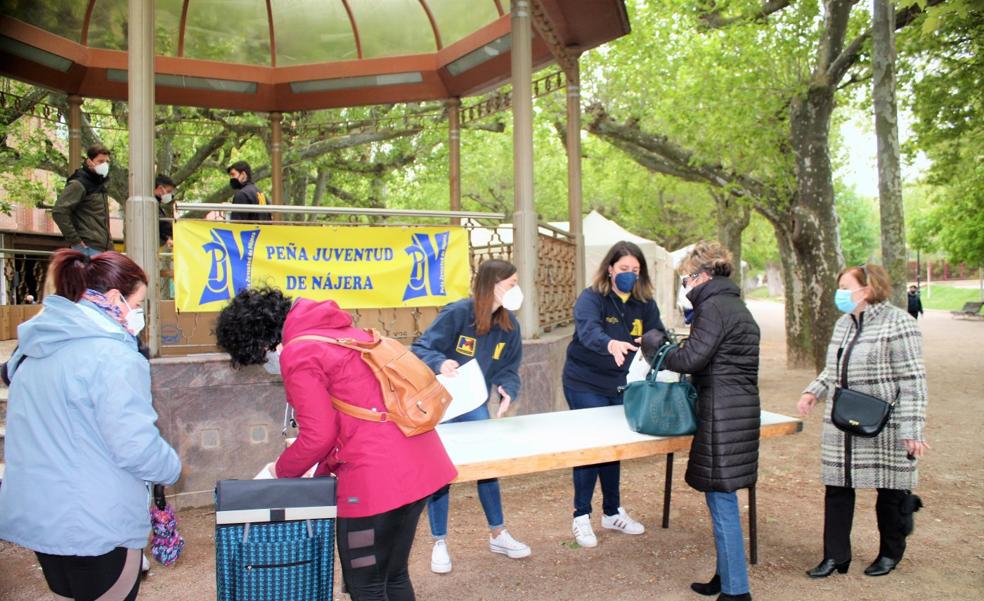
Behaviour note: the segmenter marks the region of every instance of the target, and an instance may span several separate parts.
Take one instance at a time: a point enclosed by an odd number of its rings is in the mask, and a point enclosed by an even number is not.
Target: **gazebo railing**
[[[482,261],[493,258],[512,260],[512,225],[504,222],[505,214],[496,213],[331,207],[266,206],[269,212],[316,216],[318,221],[288,221],[283,225],[311,225],[359,226],[373,223],[390,226],[414,226],[458,220],[469,233],[469,250],[472,275]],[[575,244],[572,234],[541,222],[538,239],[537,295],[540,327],[546,331],[571,323],[575,297]],[[35,314],[44,295],[47,271],[53,251],[0,248],[4,276],[0,285],[0,336],[11,338],[16,336],[16,326]],[[176,314],[173,303],[173,264],[171,250],[162,247],[160,259],[161,346],[169,354],[207,351],[213,347],[203,341],[210,336],[215,314]],[[351,309],[359,326],[376,328],[386,335],[407,341],[413,340],[426,329],[439,311],[440,307],[385,309]],[[234,212],[241,209],[256,211],[255,207],[229,204],[177,203],[178,210]],[[524,291],[528,297],[534,291]]]

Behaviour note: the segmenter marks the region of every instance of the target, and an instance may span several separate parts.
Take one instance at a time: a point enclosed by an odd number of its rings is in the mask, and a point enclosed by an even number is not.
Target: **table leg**
[[[754,485],[748,488],[749,514],[749,531],[750,553],[750,563],[755,566],[758,562],[757,520],[756,489]]]
[[[669,525],[671,498],[673,463],[674,453],[668,453],[666,460],[666,468],[665,479],[664,496],[663,511],[662,528],[667,529]]]

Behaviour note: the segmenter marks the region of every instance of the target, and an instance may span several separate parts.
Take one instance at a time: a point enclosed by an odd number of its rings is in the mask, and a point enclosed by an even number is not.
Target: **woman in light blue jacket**
[[[55,254],[51,271],[57,295],[46,296],[42,313],[18,327],[18,349],[6,366],[10,382],[5,448],[6,472],[0,491],[0,538],[35,551],[49,587],[58,596],[79,601],[107,598],[133,600],[137,595],[141,554],[149,533],[149,483],[173,484],[182,470],[177,454],[159,434],[151,398],[149,362],[138,352],[137,336],[144,325],[140,306],[146,295],[147,276],[131,259],[111,251],[89,258],[80,252],[66,249]]]

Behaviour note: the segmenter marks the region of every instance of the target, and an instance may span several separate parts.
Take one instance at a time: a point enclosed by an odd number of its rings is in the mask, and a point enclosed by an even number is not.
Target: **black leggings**
[[[141,549],[128,549],[119,547],[103,555],[97,556],[65,556],[36,553],[39,562],[48,585],[59,601],[63,598],[76,601],[131,601],[136,599],[139,587],[142,553]]]
[[[339,518],[337,524],[337,541],[344,582],[352,601],[414,601],[415,597],[408,569],[408,561],[419,519],[427,501],[427,497],[385,513],[361,518]]]

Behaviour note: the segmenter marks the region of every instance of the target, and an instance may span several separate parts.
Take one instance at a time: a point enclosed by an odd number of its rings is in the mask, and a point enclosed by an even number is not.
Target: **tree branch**
[[[870,28],[854,38],[838,56],[831,62],[827,71],[830,82],[836,86],[846,73],[859,59],[862,49],[872,35]],[[907,7],[897,11],[895,15],[895,26],[896,30],[902,29],[912,23],[924,10],[917,4],[913,4]],[[925,6],[929,7],[941,4],[946,0],[928,0]]]
[[[769,16],[784,9],[792,4],[792,0],[765,0],[760,9],[731,17],[723,17],[721,9],[716,9],[703,14],[699,17],[707,29],[717,29],[724,28],[739,22],[744,22],[756,20],[765,20]]]
[[[622,124],[616,123],[598,103],[585,111],[592,117],[587,126],[588,131],[615,145],[648,169],[687,181],[709,184],[716,187],[734,187],[742,193],[760,198],[774,197],[774,193],[769,187],[752,177],[737,173],[719,163],[702,162],[696,159],[693,152],[674,143],[664,136],[643,132],[636,123]]]

